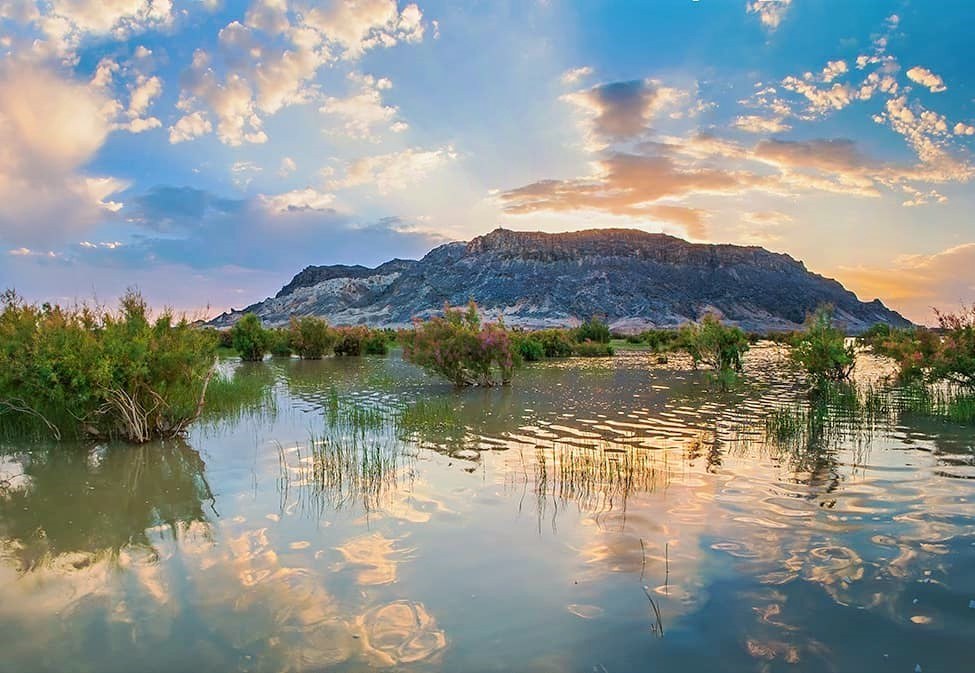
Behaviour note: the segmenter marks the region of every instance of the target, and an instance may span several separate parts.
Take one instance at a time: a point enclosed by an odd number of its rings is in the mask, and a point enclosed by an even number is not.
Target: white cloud
[[[335,199],[334,194],[324,192],[311,188],[299,189],[276,195],[260,195],[260,202],[270,211],[279,213],[314,210],[328,210]]]
[[[194,139],[212,131],[212,124],[207,118],[204,112],[198,111],[182,116],[169,130],[169,142],[174,144]]]
[[[117,211],[122,205],[106,199],[128,186],[123,182],[110,177],[94,177],[83,174],[83,168],[103,144],[111,128],[104,112],[110,101],[97,88],[65,78],[45,69],[20,65],[15,68],[8,64],[0,68],[0,200],[4,205],[0,213],[0,238],[13,242],[56,241],[71,231],[80,231],[95,223],[109,211]]]
[[[975,135],[975,126],[970,125],[962,122],[957,122],[953,128],[953,133],[956,135],[964,135],[968,136]]]
[[[734,126],[739,129],[751,133],[759,134],[768,133],[777,133],[789,130],[792,127],[780,117],[765,117],[754,115],[743,115],[737,117],[734,122]]]
[[[943,92],[947,89],[941,77],[921,66],[914,66],[906,72],[907,77],[914,82],[929,89],[933,93]]]
[[[845,61],[841,60],[837,60],[833,61],[829,61],[822,72],[822,80],[827,83],[831,82],[838,77],[848,72],[848,67]]]
[[[359,88],[358,92],[345,98],[328,97],[323,103],[320,112],[336,116],[343,120],[343,132],[350,137],[378,141],[377,131],[381,126],[396,133],[406,130],[409,126],[397,119],[398,107],[383,104],[382,91],[390,89],[392,85],[391,80],[384,78],[377,79],[369,75],[360,75],[353,73],[348,78]]]
[[[297,170],[296,162],[290,157],[284,157],[281,162],[278,173],[279,176],[286,177]]]
[[[456,153],[451,145],[433,150],[424,150],[413,148],[394,153],[365,157],[354,161],[348,165],[344,179],[330,181],[328,187],[336,189],[368,185],[375,185],[378,192],[382,194],[402,189],[424,180],[433,172],[456,158]]]
[[[785,16],[791,3],[791,0],[750,0],[746,4],[746,9],[747,13],[751,13],[758,14],[762,24],[768,29],[773,31],[778,28]]]
[[[561,75],[560,80],[563,85],[575,85],[593,73],[593,68],[589,66],[583,66],[567,70]]]

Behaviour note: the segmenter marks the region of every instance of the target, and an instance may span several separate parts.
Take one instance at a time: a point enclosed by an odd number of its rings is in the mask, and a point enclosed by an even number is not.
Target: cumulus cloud
[[[260,199],[267,209],[273,212],[288,212],[309,210],[318,211],[330,210],[331,205],[335,199],[334,195],[311,188],[306,188],[275,195],[262,195]]]
[[[297,170],[297,163],[290,157],[285,156],[281,161],[278,173],[279,176],[286,177]]]
[[[430,150],[411,148],[398,152],[360,158],[350,163],[347,167],[343,178],[330,181],[328,185],[331,189],[341,189],[366,185],[374,185],[380,194],[404,189],[409,186],[423,181],[432,173],[455,159],[457,155],[452,145]]]
[[[914,321],[928,323],[934,322],[933,306],[943,310],[954,310],[962,304],[971,304],[975,299],[975,278],[970,271],[975,265],[975,243],[966,243],[931,254],[916,254],[902,256],[894,260],[892,264],[881,267],[860,266],[856,267],[841,267],[835,274],[861,297],[880,297]]]
[[[784,19],[791,4],[791,0],[749,0],[746,4],[746,11],[750,14],[757,14],[763,26],[772,31],[777,29]]]
[[[392,83],[389,79],[351,73],[347,78],[357,88],[357,92],[345,98],[329,97],[323,101],[320,112],[340,118],[343,122],[341,132],[350,137],[379,142],[378,131],[387,130],[394,132],[401,132],[407,129],[409,125],[397,118],[398,107],[390,105],[385,105],[382,100],[382,92],[392,88]]]
[[[207,117],[205,112],[200,111],[196,111],[181,117],[169,130],[169,142],[174,144],[187,141],[204,135],[208,133],[212,130],[212,125]]]
[[[120,205],[107,199],[124,188],[127,184],[110,177],[91,176],[84,173],[84,166],[103,144],[112,126],[104,114],[109,100],[95,88],[63,77],[48,70],[19,64],[15,67],[8,63],[0,68],[0,200],[4,205],[0,212],[0,237],[14,243],[52,242],[60,240],[69,233],[82,231],[109,213],[119,209]]]
[[[285,107],[323,100],[316,78],[321,68],[343,60],[354,61],[370,49],[390,47],[402,42],[419,42],[424,38],[423,12],[413,3],[399,9],[395,0],[337,0],[326,5],[278,0],[254,0],[242,22],[233,21],[219,32],[219,48],[215,51],[198,50],[190,67],[183,73],[179,108],[188,114],[210,112],[216,121],[215,130],[221,142],[231,145],[267,142],[262,121]],[[383,105],[379,91],[389,86],[389,80],[358,76],[359,92],[348,98],[327,97],[322,110],[343,117],[346,131],[358,137],[372,137],[372,131],[379,123],[388,122],[392,131],[406,130],[405,122],[391,119],[396,116],[396,107]],[[178,132],[175,137],[183,141],[196,136]],[[196,124],[194,131],[203,130],[203,124]]]
[[[947,89],[941,77],[921,66],[916,66],[909,69],[906,73],[907,77],[914,82],[929,89],[933,93],[943,92]]]

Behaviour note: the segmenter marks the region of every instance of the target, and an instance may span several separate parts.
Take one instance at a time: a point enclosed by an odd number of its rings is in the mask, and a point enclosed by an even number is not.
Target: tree
[[[833,325],[834,309],[829,305],[823,305],[807,318],[804,332],[800,333],[796,338],[791,353],[791,358],[806,370],[817,385],[832,381],[848,380],[855,366],[856,349],[853,343],[847,343],[845,333]]]
[[[260,318],[255,314],[247,313],[231,329],[233,348],[238,351],[242,360],[249,361],[261,361],[271,346],[271,334],[262,325]]]
[[[296,353],[303,359],[321,359],[334,345],[337,337],[335,331],[329,328],[328,323],[323,319],[311,316],[306,316],[301,318],[292,317],[289,324],[289,335],[291,346]]]
[[[678,340],[679,345],[690,354],[696,366],[701,363],[709,366],[724,377],[742,370],[742,357],[749,347],[747,336],[740,328],[724,325],[716,315],[708,313],[698,322],[685,325],[680,329]]]

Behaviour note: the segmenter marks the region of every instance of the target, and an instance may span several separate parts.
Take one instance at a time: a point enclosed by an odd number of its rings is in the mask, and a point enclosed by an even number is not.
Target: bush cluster
[[[403,346],[403,358],[441,376],[458,386],[482,385],[487,386],[510,383],[516,365],[520,359],[510,333],[502,323],[482,323],[476,304],[472,301],[465,310],[446,306],[443,315],[424,321],[417,320],[412,328],[400,332],[399,339]]]
[[[292,317],[287,328],[264,328],[259,317],[253,314],[246,314],[229,330],[217,332],[222,343],[226,342],[238,352],[244,361],[260,361],[267,353],[279,357],[290,357],[293,353],[304,359],[320,359],[329,354],[352,356],[367,355],[384,355],[388,353],[389,344],[396,337],[393,330],[370,329],[364,326],[342,327],[332,327],[323,319],[311,316]]]
[[[743,354],[749,349],[749,342],[744,332],[738,327],[726,325],[715,315],[707,314],[698,322],[686,324],[680,328],[675,345],[684,350],[690,355],[696,366],[703,363],[713,369],[726,379],[732,378],[733,374],[741,371]]]
[[[0,317],[0,418],[12,415],[46,429],[57,439],[67,434],[141,442],[178,435],[201,413],[215,358],[217,338],[212,332],[193,328],[186,319],[165,311],[153,320],[141,295],[128,291],[116,312],[90,307],[63,308],[59,306],[29,304],[9,292],[3,296]]]
[[[814,383],[819,386],[827,382],[843,381],[849,379],[855,365],[856,351],[854,343],[847,341],[845,332],[834,325],[834,310],[832,306],[823,305],[807,318],[805,331],[800,333],[794,339],[790,357],[801,366],[812,378]]]

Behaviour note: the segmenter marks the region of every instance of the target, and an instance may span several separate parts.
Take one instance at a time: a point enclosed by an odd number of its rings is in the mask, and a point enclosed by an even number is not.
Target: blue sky
[[[870,2],[782,0],[661,0],[654,2],[444,2],[253,0],[0,0],[0,270],[0,283],[36,300],[112,299],[128,286],[138,286],[152,303],[211,313],[264,298],[307,264],[378,263],[392,257],[416,257],[444,240],[468,239],[497,227],[554,231],[610,226],[636,227],[702,241],[762,245],[800,258],[813,270],[839,279],[866,300],[878,297],[915,320],[929,321],[931,306],[952,307],[975,300],[975,236],[972,149],[975,142],[975,83],[971,74],[973,2]]]

